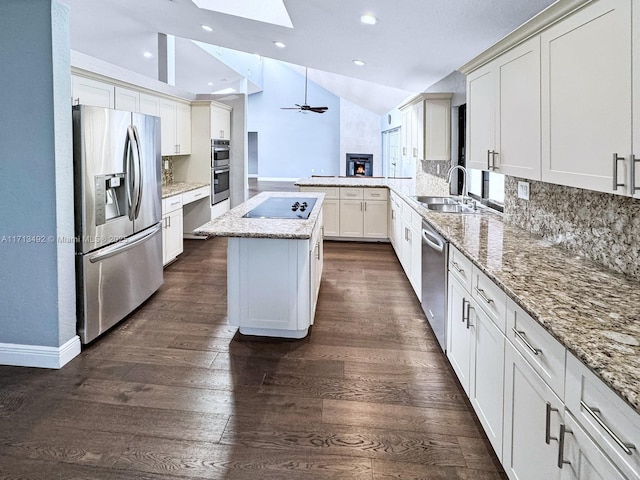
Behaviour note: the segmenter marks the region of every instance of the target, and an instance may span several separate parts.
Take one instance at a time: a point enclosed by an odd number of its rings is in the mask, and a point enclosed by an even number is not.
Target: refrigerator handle
[[[140,211],[142,200],[143,190],[142,165],[142,159],[140,149],[140,139],[138,131],[136,126],[133,126],[133,137],[134,141],[133,146],[134,158],[137,159],[137,171],[138,189],[138,193],[136,201],[136,205],[134,218],[138,217]]]
[[[131,138],[128,131],[125,141],[124,156],[124,170],[126,174],[125,178],[126,186],[126,191],[128,207],[128,213],[129,220],[133,221],[134,217],[134,199],[132,190],[135,189],[134,180],[132,173],[132,163]]]
[[[137,216],[139,209],[139,191],[140,187],[139,180],[139,159],[137,145],[133,128],[130,125],[127,129],[127,134],[130,154],[132,161],[133,168],[128,171],[133,180],[133,192],[132,211],[130,217],[133,221]]]
[[[106,259],[107,258],[117,255],[138,245],[144,242],[157,233],[161,228],[161,224],[159,223],[154,226],[142,232],[127,238],[124,240],[115,244],[100,250],[100,252],[90,257],[89,260],[92,264]]]

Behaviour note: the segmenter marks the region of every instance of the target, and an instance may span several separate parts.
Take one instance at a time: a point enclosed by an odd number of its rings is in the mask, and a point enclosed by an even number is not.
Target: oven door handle
[[[216,174],[225,173],[230,171],[230,169],[223,169],[221,170],[214,170],[214,174]]]

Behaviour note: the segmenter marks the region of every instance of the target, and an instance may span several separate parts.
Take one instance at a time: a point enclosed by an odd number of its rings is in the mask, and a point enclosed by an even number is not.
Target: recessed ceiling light
[[[146,51],[142,53],[145,58],[152,58],[153,56],[152,52]]]
[[[374,15],[370,14],[365,14],[360,17],[360,19],[363,24],[370,25],[374,25],[376,24],[378,20]]]
[[[364,61],[360,60],[355,59],[357,60],[353,60],[353,63],[358,66],[364,66],[366,63]]]
[[[203,25],[205,24],[201,25],[201,28],[206,31],[208,32],[212,32],[213,30],[213,28],[207,25]]]
[[[206,85],[211,86],[215,83],[211,82],[207,82],[209,83]]]
[[[280,48],[285,48],[286,46],[283,42],[277,41],[273,41],[274,45]]]

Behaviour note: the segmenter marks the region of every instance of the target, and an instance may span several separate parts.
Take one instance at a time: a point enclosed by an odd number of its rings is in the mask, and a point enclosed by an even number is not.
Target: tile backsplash
[[[167,156],[162,157],[162,185],[169,185],[174,182],[173,159],[173,157]]]
[[[530,186],[529,201],[518,199],[517,190],[518,178],[506,176],[505,184],[504,220],[582,256],[620,273],[640,279],[640,201],[632,198],[528,180]]]

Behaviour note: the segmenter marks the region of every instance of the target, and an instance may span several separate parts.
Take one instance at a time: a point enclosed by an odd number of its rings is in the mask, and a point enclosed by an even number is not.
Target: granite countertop
[[[203,187],[209,187],[210,183],[190,182],[175,182],[166,185],[162,185],[162,198],[166,198],[172,196],[180,194]]]
[[[211,237],[215,236],[230,237],[265,238],[282,239],[307,239],[311,238],[313,230],[319,216],[324,198],[324,193],[298,192],[263,192],[211,221],[194,230],[195,235]],[[280,219],[258,218],[243,218],[244,215],[270,197],[285,197],[298,198],[302,196],[318,198],[308,219]]]
[[[411,197],[416,194],[405,184],[398,187],[386,178],[387,186],[400,195],[440,233],[470,259],[518,304],[640,414],[640,286],[636,280],[616,273],[503,221],[501,215],[488,212],[473,214],[449,214],[430,211]],[[297,185],[314,186],[327,186],[323,178],[298,181]],[[341,186],[370,186],[353,180]]]

